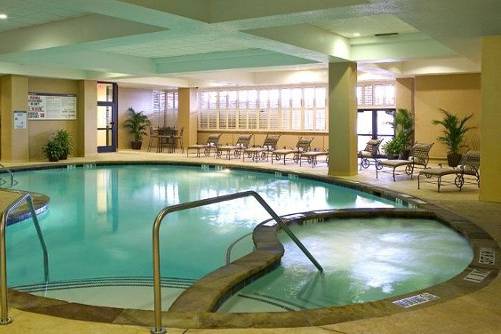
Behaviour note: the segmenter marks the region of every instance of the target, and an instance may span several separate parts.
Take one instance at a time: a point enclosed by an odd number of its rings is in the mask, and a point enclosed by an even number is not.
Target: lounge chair
[[[207,140],[206,144],[199,144],[188,146],[187,151],[186,149],[187,154],[187,158],[189,155],[189,151],[192,150],[196,150],[196,156],[200,158],[200,152],[203,150],[205,156],[210,156],[210,154],[212,150],[216,150],[217,152],[217,148],[221,134],[210,134]]]
[[[250,158],[256,162],[259,160],[268,160],[269,154],[275,150],[277,146],[280,135],[270,135],[268,134],[265,139],[261,147],[251,147],[244,150],[242,156],[242,161],[245,161],[246,156]]]
[[[153,140],[156,140],[157,142],[157,151],[158,153],[160,149],[159,140],[159,130],[158,128],[154,128],[150,126],[149,129],[149,141],[147,151],[149,152],[151,149]]]
[[[243,151],[249,147],[250,143],[251,140],[253,136],[252,134],[247,134],[249,135],[243,135],[239,136],[235,144],[236,145],[232,145],[218,146],[217,149],[217,157],[221,158],[222,157],[225,152],[226,154],[226,158],[231,161],[231,157],[233,154],[235,158],[239,158]]]
[[[311,145],[312,140],[313,142],[314,137],[299,137],[298,141],[296,144],[296,148],[292,149],[281,149],[275,150],[271,152],[272,156],[272,164],[274,159],[278,161],[283,159],[283,163],[285,166],[287,157],[292,154],[293,155],[292,160],[297,163],[300,159],[299,160],[301,152],[306,152],[310,151]]]
[[[418,189],[420,189],[421,183],[428,183],[437,184],[439,193],[443,184],[454,184],[461,191],[463,186],[466,184],[474,184],[480,187],[480,176],[479,172],[480,164],[480,151],[467,151],[462,158],[457,168],[448,167],[450,168],[431,168],[420,171],[418,175]],[[443,176],[455,175],[454,181],[448,181],[442,180]],[[472,176],[474,180],[466,180],[464,176]],[[425,180],[420,179],[421,176],[425,176]]]
[[[379,148],[383,140],[384,139],[372,139],[368,141],[364,150],[358,152],[358,158],[360,158],[360,170],[369,168],[372,163],[376,168],[382,169],[382,167],[377,159],[380,154]],[[373,161],[371,164],[371,160]]]
[[[300,166],[302,166],[302,161],[305,160],[312,166],[310,167],[315,167],[318,163],[318,157],[325,156],[326,156],[326,162],[328,165],[329,152],[327,151],[307,151],[309,152],[304,152],[300,153],[299,162]]]
[[[378,164],[382,167],[380,169],[376,168],[376,177],[378,177],[378,171],[383,172],[382,168],[387,167],[392,169],[393,181],[396,181],[396,175],[402,175],[396,172],[397,167],[405,166],[405,174],[409,175],[412,179],[415,169],[419,167],[425,169],[426,169],[429,161],[429,153],[433,144],[426,144],[416,143],[411,150],[411,155],[408,160],[379,160]]]

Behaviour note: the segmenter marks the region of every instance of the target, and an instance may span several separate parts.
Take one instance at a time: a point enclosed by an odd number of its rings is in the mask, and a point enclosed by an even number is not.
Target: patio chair
[[[409,175],[412,179],[415,168],[421,168],[426,169],[429,161],[429,153],[433,144],[426,144],[416,143],[411,150],[411,155],[408,160],[379,160],[378,164],[382,167],[380,169],[376,168],[376,179],[378,176],[378,171],[383,172],[383,167],[387,167],[392,169],[393,181],[396,181],[396,175],[402,175],[396,172],[397,167],[405,166],[405,174]]]
[[[281,149],[275,150],[271,152],[272,156],[272,164],[274,160],[280,161],[283,157],[283,163],[285,166],[287,157],[292,154],[293,156],[292,160],[297,163],[300,159],[299,160],[301,152],[306,152],[310,151],[312,142],[314,138],[312,137],[299,137],[299,138],[296,144],[296,148],[292,149]]]
[[[200,144],[192,145],[188,146],[186,150],[187,152],[187,158],[189,155],[189,151],[192,150],[196,150],[196,156],[200,158],[200,152],[203,150],[205,156],[210,156],[211,150],[216,150],[217,152],[217,148],[221,134],[210,134],[207,139],[207,140],[206,144]]]
[[[149,152],[151,149],[153,140],[156,140],[157,142],[157,152],[159,149],[159,130],[157,127],[156,129],[150,126],[149,129],[149,140],[148,147],[147,151]]]
[[[236,145],[229,145],[221,146],[217,147],[217,157],[221,158],[225,152],[226,154],[226,158],[231,161],[231,159],[232,154],[235,158],[239,158],[243,151],[249,147],[253,134],[248,134],[246,135],[240,135],[237,140],[235,144]]]
[[[377,158],[380,154],[379,148],[383,140],[384,139],[372,139],[368,141],[364,150],[358,152],[358,158],[360,158],[360,170],[369,168],[372,163],[376,168],[382,169]],[[371,160],[373,161],[371,164]]]
[[[428,183],[437,184],[437,189],[439,193],[443,184],[454,184],[461,191],[463,186],[466,184],[473,184],[480,187],[480,176],[479,172],[480,164],[480,151],[469,151],[464,154],[457,168],[448,167],[450,168],[431,168],[420,171],[418,175],[418,189],[420,189],[421,183]],[[454,181],[448,181],[442,180],[443,176],[455,175]],[[469,176],[473,177],[473,180],[469,180],[465,179],[465,176]],[[425,176],[425,180],[420,179],[421,176]]]
[[[310,151],[306,152],[301,152],[299,158],[299,163],[301,167],[302,165],[302,161],[305,160],[312,166],[310,167],[315,167],[318,163],[318,157],[325,156],[326,156],[326,158],[325,162],[328,164],[329,155],[329,151]]]
[[[251,158],[255,163],[259,160],[268,160],[269,154],[275,150],[279,141],[280,135],[272,135],[268,134],[265,139],[261,147],[251,147],[244,150],[242,156],[242,161],[245,161],[246,156]]]

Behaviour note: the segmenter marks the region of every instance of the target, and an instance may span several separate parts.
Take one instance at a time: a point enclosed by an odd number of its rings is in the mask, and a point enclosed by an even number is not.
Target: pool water
[[[50,197],[49,211],[39,217],[49,254],[50,282],[53,288],[42,292],[46,296],[108,306],[131,307],[138,305],[148,309],[152,298],[151,287],[143,296],[143,300],[124,299],[122,290],[117,290],[121,285],[142,290],[152,274],[151,230],[154,218],[164,206],[247,190],[256,190],[281,215],[313,209],[395,207],[399,204],[358,191],[313,180],[246,171],[203,169],[195,167],[164,165],[128,165],[124,166],[99,166],[92,168],[53,169],[19,172],[15,174],[18,189],[44,193]],[[225,264],[226,248],[235,240],[252,231],[257,224],[269,216],[252,197],[171,214],[164,220],[161,231],[161,276],[170,278],[169,285],[176,291],[184,289],[197,279]],[[8,283],[10,287],[24,286],[25,291],[40,291],[40,285],[43,281],[42,255],[36,234],[30,219],[7,227]],[[243,255],[253,250],[250,243],[246,248],[240,248],[238,254]],[[92,291],[89,295],[83,296],[84,291]]]
[[[373,301],[407,293],[432,286],[445,281],[463,271],[472,260],[473,252],[467,241],[460,235],[444,225],[433,220],[417,219],[375,218],[371,219],[340,219],[305,225],[293,225],[291,228],[324,268],[324,273],[320,274],[283,232],[279,234],[286,250],[280,267],[245,287],[223,304],[219,311],[224,312],[239,312],[282,311],[308,309]]]

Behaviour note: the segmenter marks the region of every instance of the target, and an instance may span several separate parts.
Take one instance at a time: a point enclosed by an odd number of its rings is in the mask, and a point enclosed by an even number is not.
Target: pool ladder
[[[161,301],[160,260],[160,254],[159,250],[160,246],[159,233],[161,224],[164,218],[169,214],[175,212],[194,208],[237,199],[247,197],[254,197],[259,203],[270,215],[276,222],[280,228],[284,230],[293,241],[320,272],[323,272],[323,268],[313,256],[276,213],[256,191],[245,191],[242,192],[219,196],[190,202],[183,203],[166,207],[160,211],[155,220],[153,226],[152,236],[153,244],[153,264],[154,308],[154,314],[155,322],[154,327],[151,331],[152,334],[162,334],[166,333],[166,329],[162,325],[162,319],[161,315],[162,311]]]
[[[12,188],[13,186],[17,184],[17,182],[14,178],[14,174],[13,173],[10,169],[6,167],[2,164],[0,164],[0,171],[4,171],[8,173],[9,174],[10,186],[8,186],[8,188]],[[7,183],[9,181],[7,181],[2,177],[0,177],[0,187]]]
[[[8,219],[12,212],[26,202],[32,218],[43,252],[44,278],[47,284],[49,279],[48,254],[47,249],[35,210],[31,194],[27,192],[10,190],[1,190],[4,192],[13,193],[18,195],[15,199],[10,202],[3,210],[0,220],[0,325],[6,325],[12,322],[12,320],[8,314],[8,303],[7,272],[6,240],[5,235]]]

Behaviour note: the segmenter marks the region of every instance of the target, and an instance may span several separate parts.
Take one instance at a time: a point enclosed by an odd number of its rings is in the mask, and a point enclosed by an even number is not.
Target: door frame
[[[387,137],[391,138],[395,137],[395,129],[393,129],[393,134],[391,135],[384,135],[378,134],[378,128],[377,123],[378,125],[377,119],[378,111],[383,111],[387,112],[389,111],[393,112],[393,113],[395,117],[396,112],[396,108],[378,108],[373,107],[369,108],[358,108],[356,113],[360,112],[369,111],[372,113],[372,134],[368,134],[360,133],[359,134],[357,130],[357,137],[360,136],[367,136],[367,137],[371,136],[371,139],[378,139],[378,137]],[[380,154],[379,157],[383,157],[385,155]]]
[[[111,142],[111,146],[97,146],[97,153],[103,153],[116,152],[118,145],[118,87],[117,83],[111,82],[102,81],[98,81],[97,83],[108,84],[112,84],[113,88],[112,100],[111,102],[97,101],[97,107],[102,106],[107,107],[111,107],[112,111],[111,118],[112,116],[112,125],[111,129],[112,135]],[[105,128],[98,128],[95,130],[105,130]],[[97,111],[96,116],[97,118]]]

